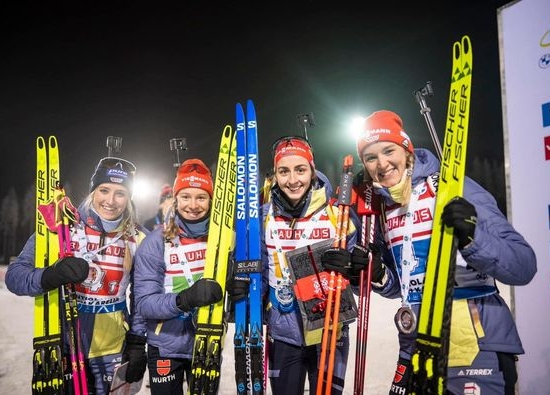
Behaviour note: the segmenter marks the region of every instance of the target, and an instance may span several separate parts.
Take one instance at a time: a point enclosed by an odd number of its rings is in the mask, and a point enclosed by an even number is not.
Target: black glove
[[[371,243],[369,245],[369,249],[372,256],[372,262],[371,282],[377,283],[381,283],[384,277],[386,269],[382,261],[380,251],[377,245]]]
[[[226,286],[226,290],[232,302],[236,302],[247,297],[249,293],[250,283],[250,279],[248,276],[244,277],[239,276],[235,276],[227,280]]]
[[[60,259],[52,265],[48,267],[43,271],[41,279],[41,285],[44,291],[47,292],[57,288],[64,284],[75,283],[79,283],[83,281],[87,278],[89,271],[89,265],[87,261],[83,259],[70,256]]]
[[[147,355],[145,349],[146,337],[128,333],[126,335],[126,340],[122,356],[122,364],[128,361],[128,365],[125,379],[127,383],[137,382],[143,378],[147,365]]]
[[[351,258],[351,254],[347,249],[339,248],[330,248],[321,255],[321,262],[324,270],[328,272],[334,271],[342,274],[344,277],[349,278],[352,273],[352,268],[350,262]]]
[[[458,246],[461,250],[473,241],[477,222],[477,213],[473,205],[462,197],[455,197],[444,207],[442,215],[442,221],[446,226],[454,228],[454,234],[458,240]]]
[[[189,288],[182,291],[177,295],[176,300],[177,307],[181,310],[185,312],[191,311],[193,308],[212,304],[221,300],[223,296],[222,288],[215,280],[211,279],[202,278],[196,282]]]

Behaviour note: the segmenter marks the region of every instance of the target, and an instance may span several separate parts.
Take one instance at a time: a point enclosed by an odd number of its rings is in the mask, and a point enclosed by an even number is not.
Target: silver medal
[[[416,316],[414,312],[411,308],[406,306],[401,306],[403,307],[399,308],[394,318],[395,323],[397,328],[401,333],[405,334],[409,334],[413,332],[416,328],[417,321]]]

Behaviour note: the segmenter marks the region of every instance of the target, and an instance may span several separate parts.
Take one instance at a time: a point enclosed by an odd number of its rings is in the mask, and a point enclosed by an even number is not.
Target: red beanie
[[[394,112],[386,110],[381,110],[373,113],[366,118],[363,125],[363,129],[357,141],[357,151],[360,158],[364,149],[370,144],[376,142],[384,141],[396,143],[412,153],[414,152],[414,147],[409,137],[403,129],[403,123],[400,117]]]
[[[213,182],[210,170],[200,159],[188,159],[181,164],[177,172],[177,175],[173,187],[174,197],[181,189],[188,188],[199,188],[205,190],[212,198],[213,190]]]
[[[313,169],[315,168],[313,157],[313,153],[311,147],[304,139],[297,137],[284,137],[276,142],[274,146],[274,167],[276,167],[279,160],[284,157],[288,156],[292,156],[296,155],[305,158],[309,162]]]

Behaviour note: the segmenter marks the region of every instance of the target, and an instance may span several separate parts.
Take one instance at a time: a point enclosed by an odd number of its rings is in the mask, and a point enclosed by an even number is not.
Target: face
[[[290,203],[293,205],[297,204],[307,191],[312,183],[313,172],[309,162],[304,157],[296,155],[291,156],[287,156],[280,159],[275,170],[275,175],[277,183],[281,189],[289,199]]]
[[[100,216],[103,220],[116,220],[125,212],[130,200],[130,194],[126,187],[113,183],[102,183],[93,191],[92,204],[94,209]]]
[[[379,183],[384,187],[389,188],[399,183],[406,169],[407,159],[407,151],[399,145],[392,142],[376,142],[367,146],[362,153],[361,160],[363,165],[368,173],[374,181]]]
[[[186,220],[200,220],[208,213],[210,206],[210,196],[205,190],[198,188],[185,188],[180,190],[176,196],[177,206],[178,213]]]

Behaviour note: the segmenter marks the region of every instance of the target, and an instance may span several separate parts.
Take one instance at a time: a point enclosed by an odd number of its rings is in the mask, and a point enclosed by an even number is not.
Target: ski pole
[[[336,355],[336,342],[337,338],[341,293],[343,282],[343,278],[340,272],[336,277],[335,272],[331,270],[330,277],[327,306],[325,314],[324,327],[322,340],[321,355],[319,366],[319,373],[324,372],[325,368],[326,349],[329,333],[331,337],[330,347],[328,357],[328,367],[326,373],[326,379],[325,394],[330,395],[331,391],[335,357]],[[353,171],[352,173],[353,155],[347,155],[344,159],[343,171],[338,192],[338,211],[336,227],[336,237],[332,247],[335,248],[346,248],[346,238],[349,225],[349,210],[351,203],[352,185]],[[323,387],[324,377],[324,373],[318,376],[317,389],[317,395],[321,395]],[[334,297],[334,308],[332,308],[332,300]]]
[[[87,395],[88,393],[84,359],[80,337],[80,327],[78,319],[78,314],[76,292],[73,284],[66,284],[61,287],[61,299],[63,302],[65,310],[65,322],[68,333],[69,350],[71,363],[73,387],[76,395]],[[73,256],[70,237],[70,223],[78,222],[78,216],[76,208],[72,205],[63,188],[58,184],[55,189],[52,200],[46,205],[39,206],[38,208],[51,231],[57,234],[59,246],[59,258],[63,258],[69,256]]]
[[[354,377],[354,395],[363,395],[364,381],[366,366],[366,358],[369,315],[371,287],[372,269],[372,256],[369,256],[369,264],[366,270],[360,271],[359,286],[358,311],[358,318],[356,344],[356,353]],[[356,207],[358,215],[362,217],[361,244],[367,246],[373,241],[375,218],[376,213],[373,208],[373,188],[372,183],[367,183],[363,182],[357,195],[357,202]]]

